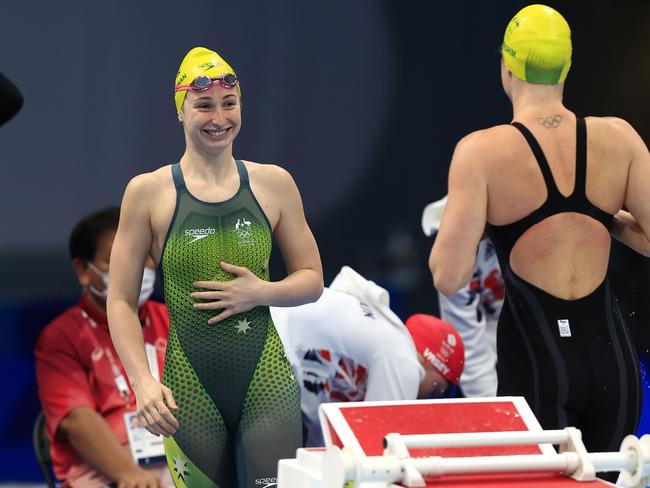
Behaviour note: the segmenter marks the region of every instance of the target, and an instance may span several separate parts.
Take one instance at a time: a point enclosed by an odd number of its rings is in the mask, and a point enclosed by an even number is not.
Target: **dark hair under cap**
[[[96,254],[98,242],[104,232],[111,231],[116,231],[118,226],[120,211],[119,207],[114,206],[96,212],[85,217],[77,223],[71,233],[69,240],[69,252],[72,259],[79,258],[86,261],[92,261]]]

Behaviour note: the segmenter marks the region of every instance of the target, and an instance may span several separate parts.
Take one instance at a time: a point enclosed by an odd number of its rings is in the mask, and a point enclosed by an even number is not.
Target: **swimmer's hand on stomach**
[[[236,314],[248,311],[257,306],[265,305],[264,293],[269,283],[259,278],[247,268],[233,265],[222,261],[220,265],[222,270],[235,275],[234,279],[227,281],[198,281],[194,283],[194,287],[201,290],[191,293],[191,298],[197,301],[192,307],[196,310],[222,310],[219,314],[209,319],[207,324],[214,324]]]

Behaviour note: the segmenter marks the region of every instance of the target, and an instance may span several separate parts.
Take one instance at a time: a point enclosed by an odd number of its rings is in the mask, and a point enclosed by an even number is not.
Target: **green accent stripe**
[[[169,469],[176,488],[220,488],[211,480],[196,466],[189,459],[175,441],[173,437],[169,437],[164,439],[165,452]],[[175,461],[180,461],[180,465],[183,472],[181,474],[176,468]]]
[[[549,59],[530,51],[526,59],[525,66],[525,71],[526,81],[533,83],[548,84],[558,84],[564,67],[564,63],[563,59],[556,58],[554,59]]]

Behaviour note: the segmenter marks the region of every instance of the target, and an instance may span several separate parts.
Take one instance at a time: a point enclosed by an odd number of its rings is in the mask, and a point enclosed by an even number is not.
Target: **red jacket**
[[[118,387],[120,374],[127,380],[126,374],[112,343],[105,314],[94,307],[87,298],[82,297],[80,303],[64,312],[45,327],[38,339],[35,350],[38,392],[45,416],[48,436],[51,443],[51,453],[54,472],[58,479],[66,480],[71,469],[88,469],[82,458],[58,430],[61,420],[73,409],[84,406],[92,408],[105,418],[120,443],[124,444],[128,442],[123,416],[125,412],[136,410],[135,398],[127,379],[128,394],[120,394]],[[139,309],[144,341],[156,347],[159,371],[162,378],[164,357],[169,329],[169,319],[166,306],[149,300]]]

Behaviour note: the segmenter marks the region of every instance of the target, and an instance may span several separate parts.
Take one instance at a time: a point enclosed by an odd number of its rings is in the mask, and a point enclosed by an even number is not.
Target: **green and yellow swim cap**
[[[544,5],[536,4],[525,7],[519,11],[511,20],[506,29],[502,46],[502,54],[507,67],[517,78],[531,83],[546,84],[552,85],[561,83],[565,80],[571,65],[572,44],[570,27],[561,14],[552,8]]]
[[[195,47],[188,52],[182,61],[176,76],[175,85],[189,84],[197,77],[203,75],[213,77],[218,77],[227,73],[236,74],[232,68],[218,53],[203,47]],[[177,113],[180,113],[187,93],[187,91],[176,91],[174,97]],[[241,96],[239,83],[237,86],[237,91]]]

